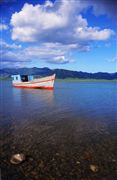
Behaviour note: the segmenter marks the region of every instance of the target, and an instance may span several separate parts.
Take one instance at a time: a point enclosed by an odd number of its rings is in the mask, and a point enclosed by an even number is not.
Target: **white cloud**
[[[45,61],[49,63],[57,64],[61,64],[68,63],[72,62],[72,53],[75,51],[87,51],[89,50],[89,46],[87,45],[70,44],[66,45],[59,43],[44,43],[38,46],[31,47],[25,48],[23,52],[22,53],[24,57],[27,57],[27,59],[34,59],[32,60],[36,59]]]
[[[17,39],[23,41],[36,41],[36,38],[40,35],[41,37],[41,33],[46,31],[47,30],[55,29],[60,28],[65,26],[67,22],[67,18],[58,13],[47,11],[46,12],[47,3],[45,7],[45,5],[36,5],[34,6],[30,4],[25,4],[21,11],[18,14],[17,12],[13,14],[11,20],[11,24],[13,27],[12,39],[15,40]]]
[[[114,35],[114,32],[112,30],[108,29],[99,30],[99,28],[85,27],[86,28],[81,27],[77,27],[79,28],[76,28],[76,31],[75,36],[82,40],[90,40],[88,41],[93,40],[106,40],[112,35]]]
[[[11,63],[11,66],[15,66],[21,63],[26,64],[33,61],[33,63],[43,61],[48,63],[59,64],[64,64],[68,63],[73,62],[72,53],[75,51],[88,51],[89,49],[90,48],[86,45],[70,44],[66,45],[58,43],[44,43],[37,46],[30,47],[26,47],[24,48],[19,45],[11,44],[11,45],[4,42],[2,48],[0,52],[0,54],[2,58],[2,64],[6,63],[7,62],[8,64]]]
[[[9,44],[3,41],[0,42],[1,44],[0,55],[2,62],[1,60],[1,65],[7,67],[16,67],[26,66],[31,62],[38,64],[41,61],[48,63],[57,64],[62,64],[71,63],[75,61],[75,60],[72,55],[76,52],[88,51],[90,50],[90,46],[86,44],[70,44],[52,43],[43,43],[39,45],[32,46],[26,47],[25,48],[20,45],[16,44]],[[117,61],[117,57],[116,56],[109,60],[107,61],[109,62],[115,62]]]
[[[51,3],[53,2],[48,1],[43,5],[34,5],[26,3],[19,13],[17,12],[13,14],[11,20],[11,24],[13,28],[12,33],[12,39],[14,40],[18,40],[24,42],[36,42],[34,41],[43,42],[55,42],[71,44],[72,43],[78,43],[80,39],[82,41],[87,41],[106,40],[110,38],[114,33],[111,29],[100,29],[96,27],[89,27],[86,19],[81,16],[80,12],[89,5],[86,4],[88,3],[82,3],[81,0],[77,1],[77,4],[75,1],[71,0],[67,1],[67,0],[59,0],[54,4]]]
[[[108,62],[117,62],[117,56],[112,57],[114,58],[108,60]]]
[[[93,9],[93,13],[97,16],[99,15],[103,15],[105,14],[112,18],[113,20],[117,20],[116,11],[117,13],[117,1],[115,0],[88,0],[84,1],[84,2],[87,7],[91,7],[92,5]]]
[[[0,31],[7,30],[8,28],[9,27],[5,24],[0,23]]]
[[[70,62],[71,60],[66,58],[65,56],[58,56],[54,57],[52,60],[48,61],[51,63],[58,64],[65,64]]]
[[[18,49],[22,47],[21,45],[16,45],[15,43],[11,44],[9,44],[5,42],[2,40],[0,40],[0,46],[2,50],[11,49]]]
[[[49,7],[53,7],[53,3],[51,1],[47,0],[44,5],[44,7],[47,7],[45,8]]]
[[[38,4],[34,5],[26,3],[20,11],[16,12],[12,15],[10,23],[12,27],[12,39],[17,40],[23,42],[36,42],[36,45],[32,44],[32,46],[23,48],[19,45],[15,44],[10,45],[4,42],[0,43],[3,48],[4,55],[2,54],[3,63],[8,63],[13,62],[13,64],[20,64],[20,62],[25,64],[29,62],[33,61],[33,63],[39,61],[44,61],[48,63],[62,64],[72,62],[72,55],[74,51],[90,51],[90,43],[93,41],[103,41],[109,39],[113,34],[114,36],[114,31],[106,28],[102,29],[98,27],[90,27],[86,18],[81,15],[81,12],[89,7],[94,6],[93,1],[91,0],[84,1],[80,0],[74,1],[76,0],[56,0],[54,4],[48,0],[42,5]]]
[[[20,51],[16,50],[18,51],[13,51],[8,50],[4,51],[0,51],[1,62],[0,63],[1,68],[6,67],[20,67],[22,64],[22,66],[26,64],[27,63],[29,63],[29,60],[27,61],[28,60],[23,57],[23,54],[21,54],[21,49]]]

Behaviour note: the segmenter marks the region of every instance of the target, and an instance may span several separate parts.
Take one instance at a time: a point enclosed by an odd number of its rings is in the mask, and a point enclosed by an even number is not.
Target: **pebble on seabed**
[[[10,160],[11,163],[14,164],[18,164],[22,163],[25,159],[25,155],[21,153],[16,154],[12,155],[12,156]]]
[[[90,165],[90,170],[94,172],[98,172],[98,166],[93,164]]]

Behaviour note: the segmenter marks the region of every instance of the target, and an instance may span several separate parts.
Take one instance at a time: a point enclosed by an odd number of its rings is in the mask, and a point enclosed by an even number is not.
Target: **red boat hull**
[[[13,85],[13,87],[18,88],[29,88],[36,89],[40,89],[53,90],[55,88],[53,87],[48,87],[40,86],[42,87],[29,86],[17,86]]]

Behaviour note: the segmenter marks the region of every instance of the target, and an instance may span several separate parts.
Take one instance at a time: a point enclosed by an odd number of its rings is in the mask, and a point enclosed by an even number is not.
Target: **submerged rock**
[[[98,172],[99,169],[97,165],[91,164],[90,166],[90,170],[94,172]]]
[[[16,154],[12,155],[12,156],[10,160],[11,163],[14,164],[18,164],[22,163],[25,159],[25,155],[21,153]]]
[[[76,161],[76,164],[80,164],[80,161]]]

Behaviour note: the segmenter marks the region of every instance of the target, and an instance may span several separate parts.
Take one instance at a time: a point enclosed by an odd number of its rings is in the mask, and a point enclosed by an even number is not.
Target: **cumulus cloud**
[[[0,40],[0,47],[2,50],[11,49],[18,49],[22,47],[21,45],[16,45],[15,43],[11,44],[9,44],[2,40]]]
[[[25,4],[21,11],[12,15],[11,24],[12,26],[13,24],[13,31],[12,36],[13,40],[17,39],[23,41],[36,41],[37,39],[37,37],[41,36],[42,32],[47,32],[48,30],[60,28],[65,26],[67,22],[67,19],[56,13],[52,11],[52,12],[45,11],[47,6],[37,5],[33,6],[32,4]]]
[[[5,42],[2,40],[0,40],[0,60],[1,58],[0,64],[0,68],[4,67],[8,67],[11,66],[9,67],[16,66],[14,67],[19,66],[21,66],[19,65],[26,62],[25,59],[22,58],[21,60],[22,55],[20,54],[22,49],[22,46],[20,45],[14,44],[16,43],[10,44],[9,44]]]
[[[83,39],[90,40],[106,40],[112,35],[114,35],[114,32],[112,30],[108,29],[99,30],[99,28],[93,27],[95,28],[89,27],[84,27],[86,28],[79,27],[75,29],[77,30],[76,31],[75,36],[79,37],[80,40],[85,40]]]
[[[47,0],[44,5],[44,7],[47,7],[45,8],[49,7],[53,7],[53,3],[51,1]]]
[[[54,4],[48,0],[42,5],[38,4],[34,5],[27,3],[25,3],[21,10],[13,14],[11,18],[10,23],[12,27],[12,40],[16,40],[23,42],[36,42],[37,45],[23,48],[19,45],[15,44],[9,45],[4,42],[1,43],[3,48],[8,50],[4,50],[2,54],[2,58],[4,61],[4,63],[8,63],[13,62],[14,64],[22,62],[22,64],[33,61],[40,61],[42,60],[48,63],[61,64],[72,62],[72,53],[75,51],[79,52],[80,51],[90,51],[91,47],[90,48],[90,43],[96,41],[105,41],[109,39],[114,33],[113,29],[105,28],[101,29],[100,27],[93,27],[89,26],[87,19],[83,17],[82,12],[90,7],[93,7],[93,11],[96,15],[99,14],[103,14],[107,13],[109,7],[106,3],[104,7],[104,0],[86,0],[88,1],[77,0],[77,4],[75,0],[56,0]],[[111,10],[109,14],[109,16],[112,16]],[[110,8],[113,9],[113,4]],[[96,11],[98,7],[99,11]],[[109,2],[111,0],[106,0]]]
[[[22,53],[21,55],[19,50],[19,52],[7,50],[7,51],[2,50],[2,52],[0,49],[0,55],[1,59],[0,66],[1,68],[6,67],[20,67],[22,64],[22,66],[28,62],[30,62],[26,60],[28,59],[24,59]]]
[[[89,4],[85,3],[82,3],[81,0],[77,1],[77,4],[75,1],[71,0],[68,1],[64,0],[57,0],[55,4],[52,4],[52,2],[48,1],[43,5],[34,5],[26,3],[23,7],[20,12],[17,12],[12,15],[11,22],[12,28],[13,26],[12,33],[12,39],[14,40],[18,40],[24,42],[33,42],[37,41],[42,42],[50,42],[65,43],[69,44],[72,43],[76,43],[80,41],[86,41],[105,40],[109,39],[114,33],[111,29],[100,29],[97,27],[89,27],[86,19],[82,17],[83,16],[79,13],[84,9],[86,8],[90,5],[91,6],[90,0],[88,0]]]
[[[68,59],[64,56],[57,56],[53,58],[52,63],[55,62],[53,63],[60,64],[64,64],[69,63],[70,60]],[[51,64],[51,61],[50,62]]]
[[[87,7],[92,6],[93,8],[93,13],[96,15],[102,15],[106,14],[114,20],[117,20],[117,15],[116,17],[117,9],[117,1],[115,0],[86,0],[88,1],[84,1]]]
[[[9,27],[5,24],[0,23],[0,31],[7,30],[8,28]]]
[[[76,51],[82,52],[91,50],[90,49],[90,47],[86,44],[70,44],[52,43],[43,43],[39,45],[32,46],[26,47],[25,48],[20,45],[12,44],[8,44],[4,42],[1,41],[1,45],[0,55],[2,58],[2,64],[5,64],[5,66],[7,62],[8,66],[11,62],[11,66],[15,66],[21,63],[26,64],[33,61],[33,63],[36,62],[36,63],[42,61],[46,62],[47,63],[60,64],[64,64],[69,63],[74,61],[72,57],[72,54]]]

